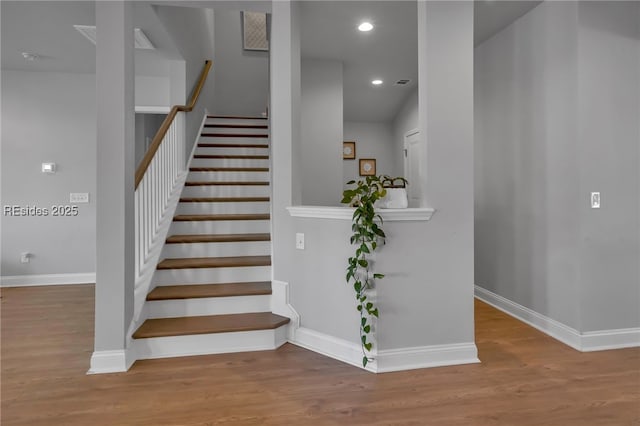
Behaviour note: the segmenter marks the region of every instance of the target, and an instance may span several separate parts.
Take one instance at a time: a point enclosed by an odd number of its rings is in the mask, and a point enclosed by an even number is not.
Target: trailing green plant
[[[391,178],[385,175],[379,176],[367,176],[364,180],[352,181],[347,182],[347,185],[355,185],[354,189],[344,189],[342,202],[356,208],[352,217],[352,234],[349,241],[356,247],[354,255],[349,257],[346,278],[347,284],[352,282],[357,302],[357,309],[360,314],[360,335],[363,354],[363,367],[373,360],[368,354],[373,349],[373,343],[370,338],[373,324],[373,318],[379,316],[379,312],[375,302],[369,299],[368,292],[373,288],[374,280],[381,280],[385,275],[373,271],[370,256],[380,245],[385,243],[386,236],[382,228],[383,221],[381,216],[375,211],[374,203],[386,196],[385,186],[393,185],[395,181],[400,180],[406,185],[407,181],[403,178]]]

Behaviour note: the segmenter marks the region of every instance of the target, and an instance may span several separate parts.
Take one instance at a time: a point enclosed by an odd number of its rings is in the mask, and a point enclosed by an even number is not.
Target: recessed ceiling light
[[[27,61],[34,61],[40,58],[39,57],[39,56],[35,54],[27,52],[22,52],[22,54],[23,58]]]
[[[376,86],[381,85],[383,84],[383,80],[377,79],[371,81],[371,84],[376,85]]]
[[[373,29],[373,25],[369,22],[363,22],[358,26],[358,30],[363,32],[367,32],[372,30]]]

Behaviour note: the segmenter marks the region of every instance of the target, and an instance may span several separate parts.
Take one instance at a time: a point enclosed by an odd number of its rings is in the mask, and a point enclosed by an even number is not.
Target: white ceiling
[[[344,70],[343,76],[344,116],[347,121],[391,122],[408,95],[414,91],[417,84],[418,65],[417,50],[417,1],[303,1],[301,5],[301,48],[303,57],[343,61]],[[481,0],[475,2],[474,17],[474,40],[475,46],[503,29],[542,1],[491,1]],[[357,30],[357,25],[364,20],[370,20],[375,27],[371,32],[363,33]],[[398,79],[410,79],[411,83],[405,86],[393,85]],[[369,83],[375,78],[384,79],[383,86],[373,86]]]
[[[397,110],[407,96],[416,87],[418,63],[417,52],[417,3],[413,1],[317,1],[301,3],[301,53],[303,58],[328,59],[343,61],[343,78],[344,116],[346,121],[360,121],[387,122],[393,119]],[[364,19],[374,24],[374,29],[369,32],[359,32],[357,27]],[[405,86],[393,85],[399,79],[411,79],[410,83]],[[370,81],[378,77],[385,82],[380,86],[372,86]]]
[[[415,1],[303,1],[301,5],[302,29],[302,57],[325,58],[344,62],[344,114],[346,120],[388,122],[394,118],[398,108],[417,84],[417,25]],[[95,69],[95,46],[76,31],[72,25],[95,25],[95,6],[93,1],[11,1],[1,0],[1,57],[3,69],[94,73]],[[536,6],[541,1],[500,1],[476,0],[475,15],[475,41],[476,45],[490,37]],[[158,50],[152,51],[136,51],[136,59],[156,60],[181,58],[170,37],[152,10],[151,1],[134,1],[134,24],[145,32]],[[156,0],[154,4],[211,7],[222,9],[242,8],[268,11],[272,2],[264,0],[244,1],[210,1]],[[362,19],[370,19],[376,28],[367,34],[355,30]],[[40,56],[40,61],[28,62],[22,58],[21,52],[29,52]],[[371,87],[370,80],[381,77],[385,82],[382,87]],[[411,83],[405,86],[393,86],[398,79],[410,79]]]

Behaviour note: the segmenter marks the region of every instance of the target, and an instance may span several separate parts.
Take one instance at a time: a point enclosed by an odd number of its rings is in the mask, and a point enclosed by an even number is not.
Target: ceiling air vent
[[[407,85],[412,80],[406,79],[401,79],[396,82],[395,85]]]

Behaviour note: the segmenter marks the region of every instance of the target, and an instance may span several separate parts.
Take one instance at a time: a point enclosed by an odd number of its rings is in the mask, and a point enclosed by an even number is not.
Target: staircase
[[[209,116],[205,123],[173,221],[144,306],[145,320],[133,334],[137,359],[274,349],[286,342],[288,318],[272,313],[270,213],[269,135],[267,119],[252,117]]]

